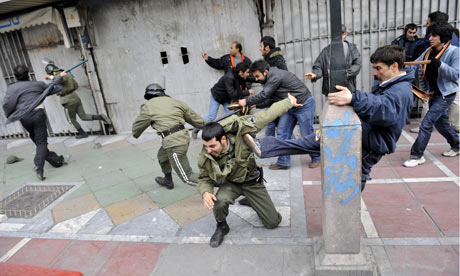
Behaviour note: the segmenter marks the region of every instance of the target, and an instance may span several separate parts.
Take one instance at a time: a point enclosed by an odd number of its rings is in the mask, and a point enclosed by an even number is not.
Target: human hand
[[[52,76],[50,75],[45,75],[45,80],[51,80],[52,78]]]
[[[249,89],[249,93],[250,95],[254,95],[255,94],[255,90],[251,89]]]
[[[208,59],[208,54],[205,52],[202,53],[202,57],[206,62]]]
[[[336,85],[336,89],[340,91],[340,92],[333,93],[329,93],[328,96],[329,103],[334,105],[341,106],[351,103],[352,97],[352,95],[350,91],[347,87]]]
[[[214,202],[216,199],[215,195],[211,193],[207,192],[204,192],[202,196],[204,207],[209,210],[211,210],[213,208],[214,204]]]
[[[61,78],[62,77],[63,77],[67,75],[67,73],[63,71],[60,73]]]
[[[430,57],[431,63],[431,64],[437,68],[439,68],[441,65],[441,61],[438,59],[434,57],[432,57],[431,59]]]
[[[299,107],[303,106],[303,104],[299,104],[297,103],[297,99],[289,93],[288,92],[288,97],[290,100],[294,108],[295,107]]]
[[[247,103],[246,99],[240,99],[239,101],[238,99],[238,104],[243,107],[247,105]]]
[[[305,74],[305,78],[310,79],[311,80],[316,78],[316,74],[309,72]]]

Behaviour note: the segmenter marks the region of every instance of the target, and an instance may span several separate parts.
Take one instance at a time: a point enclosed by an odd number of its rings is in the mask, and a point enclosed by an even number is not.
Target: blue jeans
[[[448,110],[456,96],[456,92],[443,98],[441,95],[434,95],[429,101],[429,109],[424,118],[420,126],[418,137],[412,146],[410,156],[411,159],[417,159],[422,157],[430,139],[434,126],[447,141],[450,145],[452,149],[459,149],[459,136],[449,123]]]
[[[309,135],[313,133],[313,124],[315,109],[315,99],[311,96],[304,102],[302,107],[295,108],[291,109],[280,117],[277,130],[277,135],[280,140],[287,140],[291,138],[293,134],[293,130],[297,122],[300,129],[301,136],[304,137]],[[290,156],[280,156],[277,161],[276,164],[284,166],[290,166]],[[316,162],[320,161],[320,154],[310,153],[311,158],[312,162]]]
[[[275,119],[277,120],[271,122],[267,125],[266,126],[265,132],[265,136],[273,136],[274,138],[276,131],[276,129],[279,119]]]
[[[203,119],[209,122],[214,121],[216,118],[218,111],[219,107],[221,104],[215,100],[211,93],[210,98],[210,104],[209,111],[205,118]],[[230,112],[227,107],[229,103],[225,103],[224,105],[223,103],[224,110],[227,115],[231,113]]]

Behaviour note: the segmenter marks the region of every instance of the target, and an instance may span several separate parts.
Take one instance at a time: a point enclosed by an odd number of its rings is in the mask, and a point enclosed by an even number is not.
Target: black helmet
[[[144,98],[147,100],[148,100],[154,97],[160,96],[164,96],[166,95],[163,88],[158,84],[157,83],[154,83],[150,84],[146,87],[145,92]]]
[[[55,65],[51,63],[50,63],[45,66],[45,70],[48,75],[50,75],[54,72],[60,71],[62,69],[60,69]]]

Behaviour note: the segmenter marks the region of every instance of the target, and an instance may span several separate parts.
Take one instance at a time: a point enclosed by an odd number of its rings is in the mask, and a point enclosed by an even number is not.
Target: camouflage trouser
[[[77,122],[76,115],[78,114],[79,118],[84,121],[88,121],[93,120],[93,115],[87,114],[86,114],[80,99],[77,102],[67,103],[62,106],[64,107],[68,119],[71,123],[77,130],[81,128],[80,124]]]
[[[174,170],[184,183],[195,186],[197,182],[198,175],[192,171],[187,156],[188,144],[185,145],[177,146],[165,149],[166,148],[161,147],[158,152],[157,156],[163,173],[171,173],[173,167]]]

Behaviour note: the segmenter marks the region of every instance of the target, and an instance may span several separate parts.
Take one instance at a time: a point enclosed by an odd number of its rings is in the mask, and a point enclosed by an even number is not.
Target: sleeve
[[[224,81],[225,87],[228,95],[230,99],[230,100],[234,100],[239,98],[238,95],[239,97],[238,89],[235,89],[235,88],[233,84],[233,80],[229,78],[225,78]]]
[[[198,190],[201,196],[202,194],[206,192],[213,193],[214,183],[214,182],[209,176],[202,162],[198,162],[199,173],[198,178]],[[200,158],[205,158],[201,156],[200,156]]]
[[[187,105],[188,104],[183,103],[185,109],[184,120],[188,123],[197,128],[198,128],[202,129],[207,122],[198,114],[191,108]]]
[[[446,62],[441,61],[441,65],[438,69],[441,77],[454,82],[457,82],[459,78],[459,58],[458,49],[456,49],[452,56],[452,58],[450,62],[449,63],[451,64],[444,63]]]
[[[209,66],[215,69],[216,69],[220,70],[225,69],[225,65],[224,58],[225,56],[220,57],[222,58],[217,59],[213,58],[209,56],[208,55],[208,60],[206,62]]]
[[[132,127],[132,135],[136,138],[138,138],[143,132],[147,127],[151,125],[151,119],[149,114],[148,113],[148,109],[147,105],[143,104],[141,108],[141,112],[140,113],[135,120]]]
[[[354,78],[359,74],[361,67],[361,56],[356,46],[354,45],[353,44],[352,54],[351,52],[352,56],[353,59],[352,64],[350,67],[346,69],[347,77],[348,79],[353,78]]]
[[[12,114],[15,109],[17,103],[18,97],[16,97],[11,93],[12,92],[7,90],[6,96],[5,96],[3,105],[3,109],[5,114],[7,118]],[[8,93],[9,91],[10,93]]]
[[[268,124],[285,113],[290,109],[292,108],[292,104],[289,98],[285,99],[277,102],[271,105],[271,106],[268,110],[264,111],[257,112],[254,116],[255,118],[255,122],[257,130],[256,133],[258,132]]]
[[[46,89],[46,87],[51,86],[50,91],[49,89],[48,95],[52,95],[57,93],[61,91],[63,87],[62,87],[61,83],[63,82],[64,78],[60,76],[56,77],[58,78],[53,79],[53,81],[48,85],[42,82],[44,86],[44,89]]]
[[[361,120],[370,124],[386,127],[393,125],[398,121],[401,98],[397,94],[398,91],[388,89],[383,95],[375,95],[371,93],[368,93],[357,90],[354,92],[351,104]]]
[[[325,67],[327,63],[326,61],[327,55],[327,51],[328,47],[327,47],[323,49],[320,54],[315,61],[312,67],[312,74],[313,72],[316,76],[316,78],[312,80],[314,82],[322,78],[323,76],[323,67]]]
[[[247,105],[250,106],[252,105],[261,103],[270,98],[273,93],[275,93],[279,86],[281,82],[281,80],[278,76],[274,75],[272,75],[267,81],[267,82],[264,86],[263,90],[259,93],[255,95],[250,96],[247,100]]]
[[[288,70],[284,57],[281,55],[279,55],[275,57],[275,62],[274,60],[275,67],[279,68],[280,69],[288,71]]]

